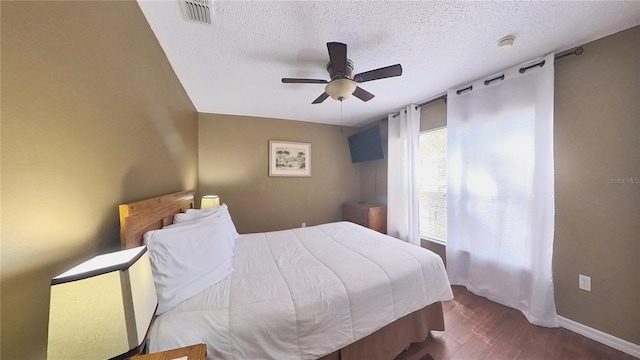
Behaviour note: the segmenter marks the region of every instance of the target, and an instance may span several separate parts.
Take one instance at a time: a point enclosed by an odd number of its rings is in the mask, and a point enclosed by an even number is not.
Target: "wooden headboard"
[[[119,204],[121,245],[123,249],[139,246],[143,244],[143,236],[145,232],[161,228],[172,223],[173,219],[173,215],[194,208],[194,190],[189,190],[160,196],[125,204]]]

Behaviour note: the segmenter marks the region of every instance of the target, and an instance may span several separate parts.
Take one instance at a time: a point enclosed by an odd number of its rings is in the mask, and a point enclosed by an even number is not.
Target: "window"
[[[445,244],[447,235],[447,130],[444,126],[443,128],[427,131],[420,134],[418,174],[420,217],[420,223],[419,225],[421,237]]]

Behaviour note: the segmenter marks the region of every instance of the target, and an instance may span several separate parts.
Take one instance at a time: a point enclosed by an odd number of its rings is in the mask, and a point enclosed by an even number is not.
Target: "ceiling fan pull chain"
[[[340,133],[344,132],[343,131],[342,126],[343,128],[343,101],[344,100],[340,99],[340,111],[341,109],[340,118]]]

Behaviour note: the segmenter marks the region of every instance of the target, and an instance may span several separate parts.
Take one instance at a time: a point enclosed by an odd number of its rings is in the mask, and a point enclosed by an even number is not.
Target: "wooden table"
[[[206,360],[206,344],[198,344],[189,346],[176,349],[169,350],[161,352],[141,355],[139,355],[132,357],[132,360],[172,360],[186,356],[188,360]]]

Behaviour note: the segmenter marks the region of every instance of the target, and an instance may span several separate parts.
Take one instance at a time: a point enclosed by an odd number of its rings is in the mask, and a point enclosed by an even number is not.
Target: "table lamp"
[[[220,200],[218,195],[206,195],[202,197],[201,202],[201,209],[205,209],[215,207],[220,205]]]
[[[157,299],[146,245],[94,257],[53,278],[51,284],[47,359],[112,359],[127,358],[139,352],[142,348],[157,305]]]

